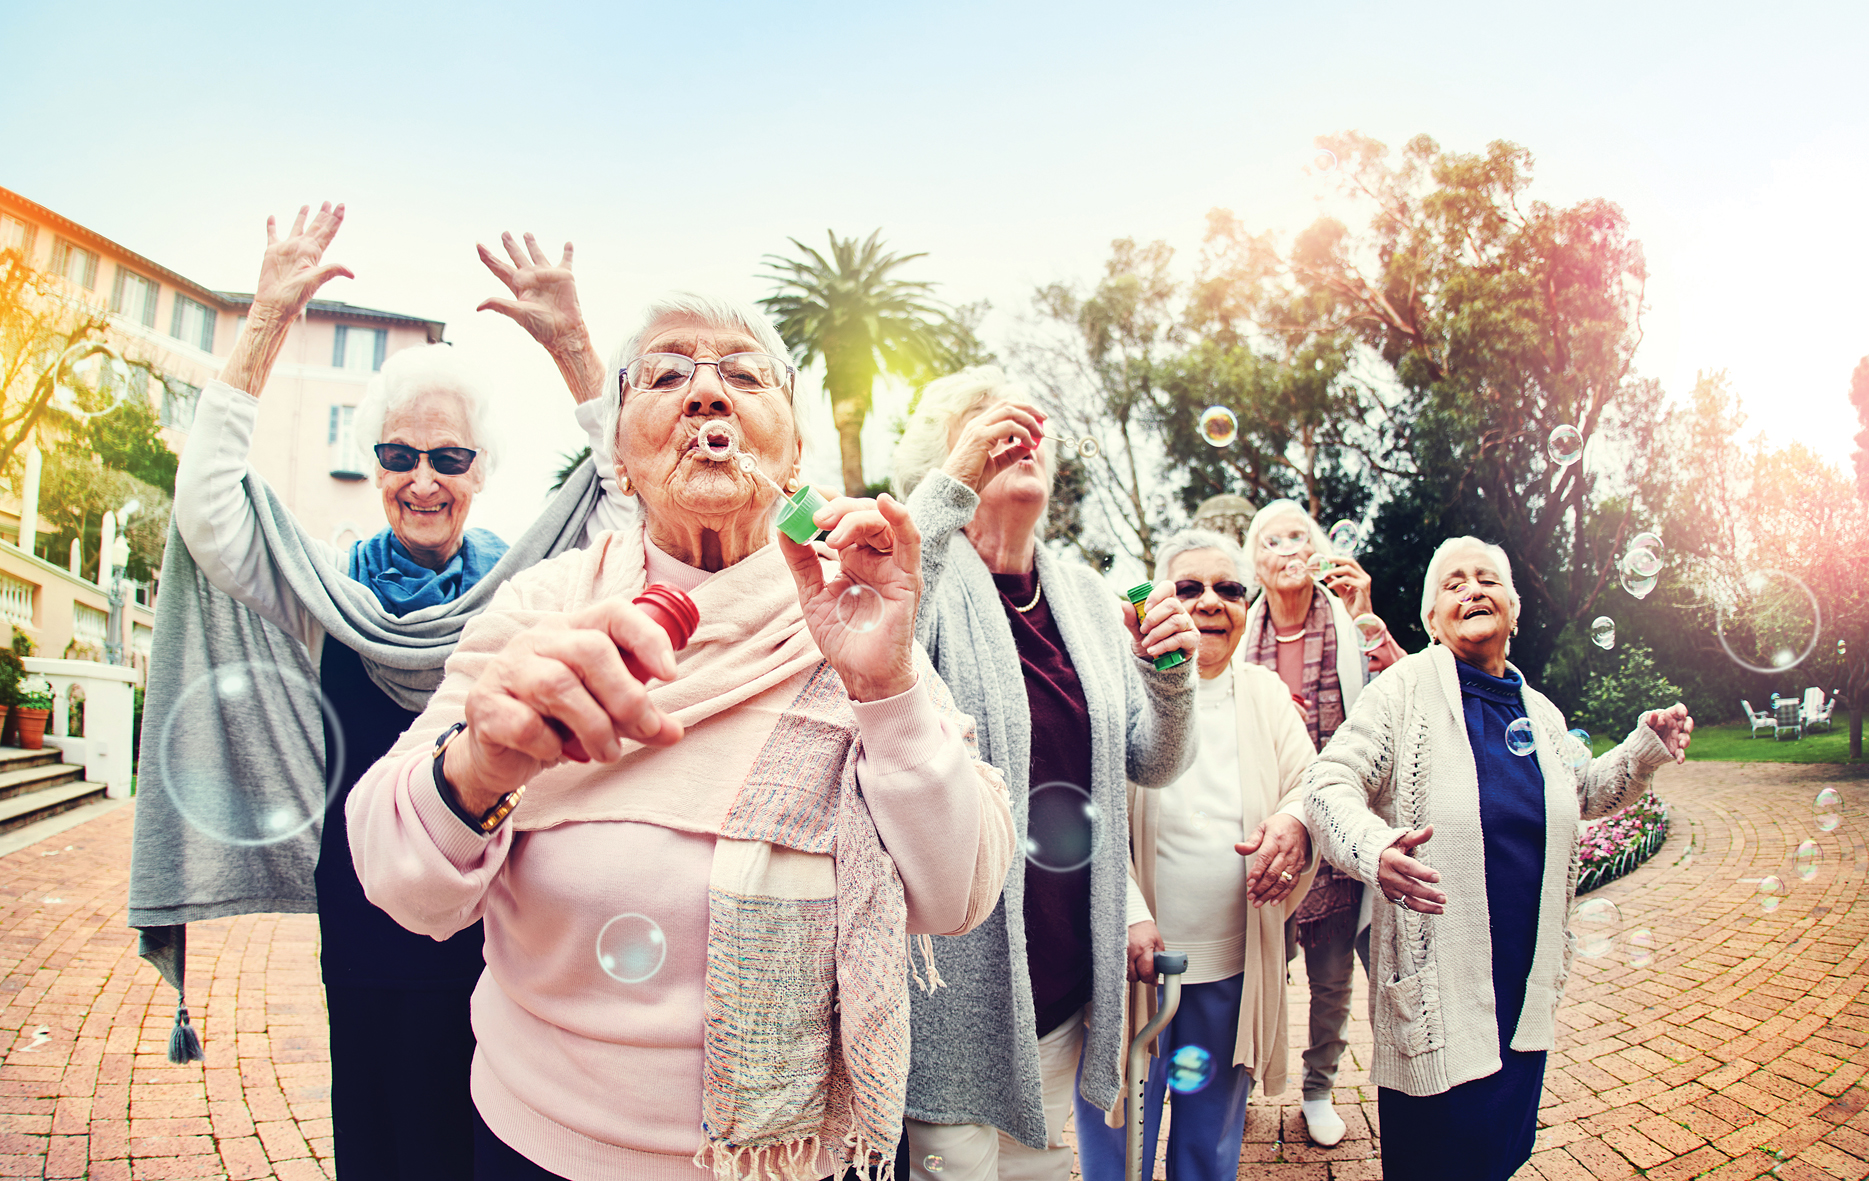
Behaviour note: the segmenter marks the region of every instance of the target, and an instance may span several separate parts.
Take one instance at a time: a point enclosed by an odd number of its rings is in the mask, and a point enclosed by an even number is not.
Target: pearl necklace
[[[1032,601],[1023,607],[1013,604],[1008,598],[1008,604],[1012,606],[1016,612],[1023,614],[1032,611],[1039,603],[1042,597],[1042,584],[1035,583],[1035,593]]]
[[[1305,633],[1302,631],[1289,636],[1284,636],[1275,634],[1275,640],[1280,643],[1286,643],[1298,641],[1303,638]]]

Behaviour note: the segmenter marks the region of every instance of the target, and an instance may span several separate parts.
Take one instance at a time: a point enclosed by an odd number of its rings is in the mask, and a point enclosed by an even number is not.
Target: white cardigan
[[[1425,915],[1379,901],[1373,910],[1371,1007],[1375,1046],[1371,1080],[1377,1085],[1424,1097],[1493,1073],[1501,1067],[1492,977],[1490,925],[1476,766],[1467,735],[1454,657],[1445,646],[1436,645],[1400,660],[1372,683],[1306,775],[1306,807],[1314,840],[1330,862],[1374,887],[1380,855],[1407,831],[1432,822],[1435,835],[1413,855],[1440,872],[1445,914]],[[1536,949],[1512,1050],[1549,1050],[1574,943],[1567,924],[1578,871],[1578,821],[1619,810],[1646,792],[1656,768],[1672,759],[1662,741],[1645,723],[1578,774],[1563,753],[1567,725],[1558,708],[1527,685],[1521,699],[1535,730],[1536,752],[1545,783],[1545,852]]]

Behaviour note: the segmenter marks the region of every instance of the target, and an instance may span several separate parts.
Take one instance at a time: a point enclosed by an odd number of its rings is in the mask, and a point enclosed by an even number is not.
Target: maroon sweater
[[[1084,693],[1046,599],[1025,614],[1014,609],[1032,601],[1038,581],[1036,573],[994,576],[1021,660],[1031,718],[1029,839],[1040,849],[1026,860],[1024,907],[1027,964],[1033,993],[1037,1032],[1041,1037],[1058,1027],[1090,999],[1092,984],[1089,850],[1092,840],[1125,830],[1104,825],[1093,832],[1080,804],[1088,803],[1092,769],[1090,720]],[[1068,868],[1046,868],[1074,863],[1082,849],[1084,865]]]

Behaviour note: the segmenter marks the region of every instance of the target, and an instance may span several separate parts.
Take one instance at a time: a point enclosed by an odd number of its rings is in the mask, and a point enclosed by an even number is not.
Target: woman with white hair
[[[387,527],[342,550],[305,532],[249,468],[248,455],[266,383],[287,334],[321,284],[350,271],[321,259],[343,220],[344,207],[326,205],[307,223],[307,207],[282,241],[268,220],[268,243],[250,312],[219,379],[206,385],[180,461],[174,519],[193,566],[211,584],[302,645],[325,702],[323,743],[305,756],[326,764],[312,770],[323,818],[307,817],[302,837],[317,842],[314,876],[330,1034],[334,1150],[341,1179],[472,1175],[473,1121],[467,1081],[474,1047],[468,1000],[484,966],[479,922],[439,941],[407,930],[366,899],[349,854],[344,804],[358,778],[416,718],[464,621],[485,606],[493,587],[519,569],[583,539],[594,520],[594,481],[582,497],[566,492],[510,557],[506,541],[467,522],[493,464],[496,442],[486,397],[446,345],[408,348],[386,358],[356,412],[356,438],[367,440]],[[215,720],[184,711],[169,718],[167,693],[151,701],[167,753],[199,746],[210,760],[220,746],[269,729],[254,717],[217,730]],[[204,784],[185,766],[164,766],[167,792],[188,815],[199,815]],[[291,883],[241,909],[195,910],[178,918],[300,907]],[[146,871],[162,841],[153,829],[139,838],[138,859]],[[302,855],[283,840],[271,852],[276,863]],[[247,765],[235,783],[267,780]],[[179,622],[160,627],[163,643],[185,626]]]
[[[1545,1066],[1574,943],[1567,926],[1578,866],[1578,821],[1615,812],[1644,794],[1658,766],[1683,759],[1694,725],[1683,704],[1644,713],[1627,739],[1595,760],[1575,751],[1562,714],[1505,659],[1522,609],[1505,552],[1473,537],[1445,540],[1432,557],[1424,581],[1421,616],[1432,646],[1399,661],[1369,686],[1305,777],[1310,828],[1326,859],[1382,893],[1372,927],[1371,1015],[1385,1177],[1393,1181],[1505,1181],[1531,1156]]]
[[[1238,1173],[1247,1102],[1255,1086],[1270,1095],[1285,1089],[1287,1050],[1284,924],[1307,890],[1315,863],[1303,813],[1301,777],[1316,752],[1276,673],[1237,657],[1247,612],[1242,553],[1230,537],[1191,528],[1173,536],[1157,552],[1157,576],[1188,607],[1200,632],[1196,713],[1200,754],[1184,774],[1158,791],[1128,791],[1133,887],[1129,906],[1130,948],[1141,969],[1156,949],[1187,955],[1179,1010],[1158,1038],[1144,1093],[1144,1176],[1151,1176],[1171,1068],[1203,1085],[1176,1090],[1167,1152],[1170,1181],[1231,1181]],[[1079,1096],[1076,1113],[1080,1161],[1085,1181],[1121,1181],[1125,1165],[1125,1133]],[[1155,988],[1141,983],[1131,991],[1130,1026],[1137,1031],[1159,1004]]]
[[[1061,1140],[1073,1088],[1102,1111],[1117,1104],[1125,1033],[1121,1018],[1128,975],[1126,781],[1158,788],[1183,773],[1193,754],[1193,656],[1199,639],[1184,605],[1164,586],[1156,587],[1141,612],[1115,596],[1092,571],[1060,560],[1038,542],[1051,490],[1055,449],[1046,439],[1045,416],[997,367],[980,367],[938,380],[924,388],[895,456],[894,485],[921,531],[925,591],[916,633],[978,731],[981,755],[1005,776],[1024,866],[1004,878],[1003,895],[984,923],[963,937],[938,941],[937,961],[946,986],[912,994],[913,1049],[907,1101],[911,1177],[949,1181],[1069,1177],[1071,1153]]]
[[[1243,649],[1245,660],[1276,672],[1303,713],[1313,746],[1323,750],[1370,678],[1405,654],[1383,627],[1379,642],[1368,646],[1357,620],[1374,629],[1370,577],[1353,557],[1337,553],[1319,523],[1298,503],[1282,498],[1268,503],[1254,515],[1245,538],[1250,586],[1263,590],[1246,614]],[[1304,951],[1310,998],[1301,1110],[1312,1141],[1327,1148],[1340,1142],[1348,1129],[1331,1102],[1338,1066],[1346,1047],[1356,949],[1370,918],[1361,884],[1326,864],[1320,867],[1311,888],[1293,917],[1294,943],[1288,954]]]

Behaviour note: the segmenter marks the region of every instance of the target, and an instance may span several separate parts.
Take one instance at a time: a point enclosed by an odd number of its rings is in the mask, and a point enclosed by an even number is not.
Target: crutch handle
[[[1184,953],[1172,953],[1163,951],[1154,953],[1154,970],[1157,977],[1182,975],[1187,971],[1188,956]]]
[[[1147,1046],[1170,1021],[1178,1008],[1182,984],[1180,978],[1187,971],[1188,959],[1186,953],[1154,952],[1153,961],[1154,972],[1163,989],[1161,1002],[1155,1014],[1138,1033],[1129,1046],[1125,1081],[1126,1123],[1126,1181],[1141,1181],[1143,1072],[1146,1061]]]

